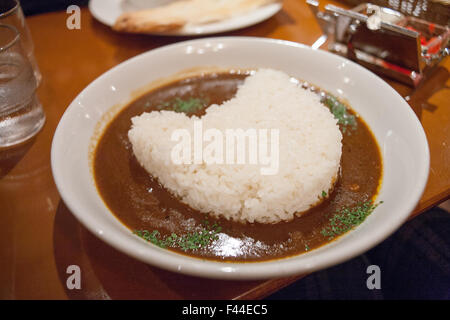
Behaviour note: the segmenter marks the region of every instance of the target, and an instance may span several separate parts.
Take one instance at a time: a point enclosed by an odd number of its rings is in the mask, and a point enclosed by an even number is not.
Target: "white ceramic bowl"
[[[57,128],[52,145],[51,158],[53,174],[58,189],[65,203],[82,224],[98,237],[117,249],[144,262],[176,272],[205,277],[229,279],[257,279],[307,273],[337,264],[360,254],[379,243],[399,228],[415,207],[422,194],[427,181],[429,166],[429,149],[423,129],[416,116],[402,97],[380,78],[357,64],[338,56],[324,51],[314,50],[301,44],[278,40],[244,37],[219,37],[182,42],[147,52],[118,65],[101,76],[84,89],[66,110]],[[306,80],[348,101],[369,125],[375,135],[381,149],[383,161],[383,181],[378,200],[385,201],[359,227],[333,242],[310,252],[289,258],[266,262],[250,263],[223,263],[203,260],[182,255],[146,243],[131,233],[107,208],[97,192],[90,167],[89,148],[97,123],[106,112],[116,105],[122,105],[131,99],[133,92],[160,78],[169,76],[181,70],[200,66],[211,66],[231,68],[250,68],[265,67],[282,70],[295,77]]]

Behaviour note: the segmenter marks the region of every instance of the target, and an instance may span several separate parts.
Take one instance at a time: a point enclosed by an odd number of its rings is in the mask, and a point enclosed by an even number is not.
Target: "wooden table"
[[[38,93],[47,114],[47,122],[42,132],[32,141],[18,148],[0,152],[0,299],[68,299],[72,298],[95,299],[205,299],[261,298],[297,280],[301,276],[265,281],[226,281],[208,280],[176,274],[158,269],[139,262],[122,254],[96,238],[78,223],[61,200],[53,180],[50,165],[50,152],[52,137],[59,120],[65,109],[80,91],[102,73],[121,62],[139,53],[187,38],[156,37],[136,35],[122,35],[114,32],[92,18],[88,10],[84,8],[81,13],[81,30],[67,30],[66,25],[67,14],[63,12],[49,13],[27,18],[35,44],[35,54],[43,75],[43,80]],[[424,126],[430,146],[431,156],[431,167],[429,179],[425,192],[412,216],[450,197],[450,98],[449,81],[450,59],[446,59],[424,86],[414,92],[409,88],[398,83],[390,82],[403,96],[410,96],[410,103]],[[320,30],[306,4],[299,0],[286,0],[282,11],[270,19],[255,26],[227,34],[232,35],[260,36],[295,41],[310,45],[321,35]],[[79,265],[82,272],[82,290],[66,290],[67,269],[68,265]]]

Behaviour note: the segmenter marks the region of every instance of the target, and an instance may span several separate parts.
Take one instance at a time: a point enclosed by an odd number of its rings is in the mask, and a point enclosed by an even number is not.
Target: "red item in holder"
[[[427,42],[427,46],[431,45],[432,46],[428,47],[428,53],[430,54],[434,54],[438,53],[440,49],[442,44],[442,40],[438,37],[433,37]]]

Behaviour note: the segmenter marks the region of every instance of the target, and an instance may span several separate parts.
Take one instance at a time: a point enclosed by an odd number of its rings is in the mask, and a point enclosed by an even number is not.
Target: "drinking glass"
[[[42,76],[41,74],[34,56],[34,47],[30,32],[27,26],[23,12],[19,0],[0,0],[0,24],[5,24],[14,26],[17,29],[21,36],[21,40],[23,49],[34,70],[34,74],[37,80],[38,84],[41,82]]]
[[[15,145],[28,139],[35,135],[42,127],[45,121],[45,115],[41,105],[36,95],[37,81],[34,75],[34,71],[28,58],[22,47],[20,39],[21,35],[15,27],[10,25],[0,24],[0,147],[6,147]]]

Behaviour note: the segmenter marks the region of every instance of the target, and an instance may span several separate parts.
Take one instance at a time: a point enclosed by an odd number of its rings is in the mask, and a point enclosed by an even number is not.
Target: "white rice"
[[[128,134],[136,158],[143,167],[184,203],[197,210],[215,216],[242,222],[276,223],[290,220],[320,202],[324,191],[328,194],[337,178],[340,163],[342,144],[342,136],[336,120],[327,107],[321,103],[318,96],[302,88],[285,73],[268,69],[262,69],[245,79],[234,98],[219,105],[211,105],[202,117],[203,129],[214,128],[221,130],[241,128],[245,130],[249,128],[279,129],[279,169],[276,175],[260,175],[260,164],[174,164],[171,159],[171,150],[179,142],[171,141],[171,134],[175,129],[184,128],[193,134],[193,121],[200,118],[170,111],[155,111],[132,118],[132,127]]]

